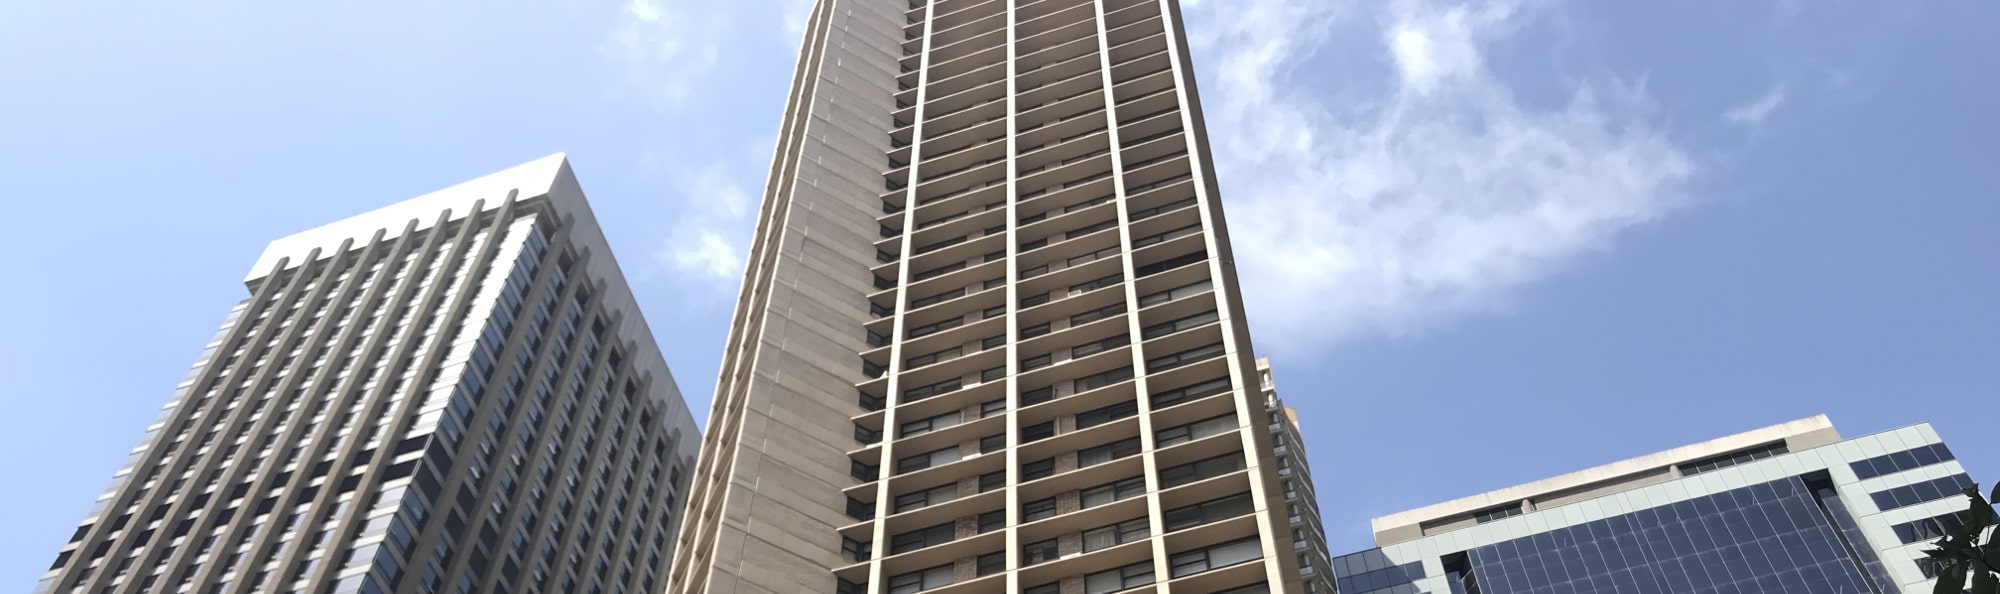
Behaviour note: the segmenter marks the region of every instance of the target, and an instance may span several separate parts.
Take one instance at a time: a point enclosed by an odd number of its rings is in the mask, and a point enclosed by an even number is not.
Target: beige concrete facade
[[[1062,594],[1127,590],[1188,593],[1305,591],[1240,298],[1176,3],[1168,0],[821,0],[811,13],[718,385],[669,592],[692,594],[913,592]]]

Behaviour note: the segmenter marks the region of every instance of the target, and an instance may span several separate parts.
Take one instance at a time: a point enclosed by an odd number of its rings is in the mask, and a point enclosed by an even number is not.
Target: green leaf
[[[2000,576],[1988,571],[1976,570],[1973,576],[1971,594],[2000,594]]]
[[[2000,570],[2000,543],[1991,542],[1994,537],[1989,536],[1988,541],[1985,546],[1985,557],[1984,559],[1987,571],[1991,571]]]
[[[1960,594],[1964,589],[1966,568],[1958,564],[1940,569],[1938,579],[1934,588],[1934,594]]]
[[[1994,525],[1996,520],[1994,508],[1982,497],[1976,486],[1967,489],[1965,493],[1972,500],[1969,510],[1969,517],[1966,525],[1960,529],[1971,528],[1971,533],[1976,535],[1986,527]]]

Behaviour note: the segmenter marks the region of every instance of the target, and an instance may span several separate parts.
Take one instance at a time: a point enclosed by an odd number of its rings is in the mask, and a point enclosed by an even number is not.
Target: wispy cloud
[[[642,93],[670,105],[678,104],[701,77],[713,70],[720,57],[720,47],[730,33],[727,12],[709,3],[692,0],[628,0],[621,8],[607,46],[607,53],[624,69],[627,80]]]
[[[1729,109],[1723,115],[1724,120],[1733,124],[1754,127],[1762,124],[1787,101],[1787,91],[1784,85],[1776,85],[1756,99]]]
[[[730,177],[723,166],[716,164],[682,176],[673,183],[682,207],[659,253],[660,260],[676,271],[718,281],[736,281],[743,272],[744,246],[742,242],[747,225],[751,195],[740,183]]]
[[[781,18],[786,39],[796,44],[803,33],[813,6],[816,0],[777,0],[778,4],[776,10]]]
[[[1657,126],[1642,80],[1576,80],[1560,105],[1538,108],[1525,103],[1485,65],[1490,50],[1534,19],[1540,7],[1511,2],[1470,5],[1424,0],[1388,4],[1279,0],[1204,0],[1188,12],[1197,54],[1219,57],[1219,82],[1206,97],[1209,123],[1251,308],[1260,337],[1296,344],[1338,339],[1362,332],[1405,333],[1449,317],[1493,308],[1510,289],[1546,276],[1582,253],[1606,248],[1619,233],[1675,210],[1681,187],[1698,172],[1693,157]],[[1341,73],[1381,71],[1377,93],[1306,89],[1298,77],[1337,25],[1375,31],[1381,52],[1373,60],[1336,61]]]

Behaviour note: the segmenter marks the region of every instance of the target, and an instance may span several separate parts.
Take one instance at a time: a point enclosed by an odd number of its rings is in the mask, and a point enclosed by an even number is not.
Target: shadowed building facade
[[[249,296],[235,307],[34,592],[40,593],[411,592],[652,592],[662,587],[698,439],[696,427],[564,158],[557,155],[272,242],[244,281]]]
[[[1823,415],[1379,518],[1372,523],[1378,548],[1333,559],[1340,591],[1346,594],[1627,592],[1678,593],[1920,594],[1932,591],[1935,572],[1921,552],[1945,533],[1962,525],[1971,480],[1928,423],[1843,441]]]
[[[1178,9],[1172,0],[821,0],[811,12],[751,250],[669,589],[678,594],[919,592],[1068,594],[1125,591],[1196,593],[1307,592],[1247,326]]]

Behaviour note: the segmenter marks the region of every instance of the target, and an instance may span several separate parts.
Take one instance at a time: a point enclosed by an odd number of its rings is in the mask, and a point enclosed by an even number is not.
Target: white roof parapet
[[[607,310],[626,312],[633,333],[619,337],[636,344],[633,362],[639,370],[653,372],[655,384],[665,387],[669,415],[669,426],[698,428],[677,386],[649,327],[568,162],[565,153],[556,153],[507,169],[272,241],[246,276],[245,283],[259,280],[274,270],[280,260],[289,258],[286,268],[298,267],[314,249],[321,249],[321,257],[327,257],[345,241],[353,238],[357,247],[372,238],[377,231],[384,231],[385,239],[399,235],[414,219],[417,231],[428,229],[438,222],[441,213],[450,209],[452,222],[468,217],[474,204],[483,199],[482,211],[497,210],[512,191],[518,204],[542,197],[555,215],[569,221],[573,245],[592,254],[585,262],[589,278],[607,283],[601,297]],[[691,453],[701,442],[696,435],[680,440],[681,447]]]
[[[1515,503],[1635,474],[1711,457],[1746,448],[1821,431],[1833,431],[1832,422],[1823,414],[1612,463],[1549,478],[1374,518],[1370,527],[1377,535],[1384,531],[1462,515],[1504,504]]]
[[[549,194],[561,178],[569,177],[566,154],[558,153],[433,192],[297,233],[272,241],[249,271],[245,283],[261,279],[272,271],[280,259],[289,258],[288,268],[297,266],[316,247],[324,253],[339,247],[346,239],[354,239],[357,245],[367,241],[379,230],[385,231],[385,237],[395,237],[412,220],[417,221],[417,230],[427,229],[437,222],[439,214],[448,209],[452,211],[452,220],[463,219],[470,207],[479,200],[486,199],[485,210],[496,209],[511,191],[517,190],[520,201]],[[567,214],[577,205],[558,204],[558,210]]]

